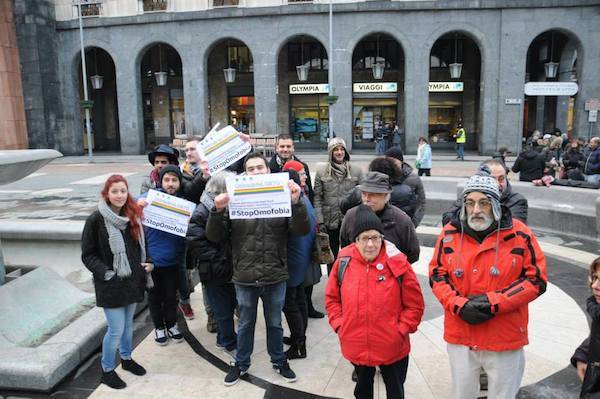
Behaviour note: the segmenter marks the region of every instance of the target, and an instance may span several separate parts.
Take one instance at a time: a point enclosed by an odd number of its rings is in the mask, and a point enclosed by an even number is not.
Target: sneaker
[[[121,363],[122,369],[130,372],[135,375],[140,376],[144,375],[146,374],[146,370],[140,365],[132,359],[122,359]]]
[[[186,304],[180,303],[178,307],[181,312],[185,318],[185,319],[190,320],[194,319],[194,312],[190,304]]]
[[[155,341],[158,345],[163,346],[164,346],[168,344],[168,340],[165,329],[155,329]]]
[[[273,367],[274,371],[281,375],[287,382],[291,383],[296,381],[296,375],[291,369],[288,362],[286,361],[281,365],[279,365],[273,364]]]
[[[114,370],[113,370],[109,372],[104,372],[102,373],[101,382],[102,383],[114,389],[122,389],[126,387],[126,383],[122,380]]]
[[[183,341],[183,336],[179,330],[177,324],[175,324],[175,325],[168,329],[167,331],[168,337],[174,341],[174,342],[179,343]]]
[[[225,375],[224,384],[226,386],[231,386],[236,384],[242,376],[246,374],[246,371],[241,370],[239,366],[234,364],[230,368],[226,376]]]

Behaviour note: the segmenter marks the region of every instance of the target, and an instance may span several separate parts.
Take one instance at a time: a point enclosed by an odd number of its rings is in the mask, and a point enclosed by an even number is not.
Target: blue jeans
[[[234,311],[237,304],[235,286],[231,283],[216,286],[203,284],[203,290],[206,296],[206,299],[210,305],[210,309],[212,309],[213,315],[217,323],[217,344],[229,350],[236,349],[237,343],[237,335],[234,326]]]
[[[463,159],[464,159],[464,143],[456,143],[455,146],[455,150],[458,158]]]
[[[286,361],[286,357],[283,351],[283,342],[282,311],[285,300],[286,281],[280,283],[263,286],[246,286],[235,284],[238,305],[240,312],[240,318],[238,326],[238,333],[236,362],[242,371],[247,370],[250,366],[251,355],[253,351],[255,326],[257,313],[258,298],[262,299],[267,333],[267,349],[273,364],[280,365]]]
[[[108,372],[114,370],[116,366],[116,353],[118,348],[121,359],[131,359],[133,331],[133,318],[137,303],[133,303],[126,306],[115,308],[103,308],[108,324],[107,330],[103,339],[102,348],[101,365],[104,372]]]
[[[593,174],[591,175],[585,175],[585,178],[586,182],[594,184],[600,184],[600,174]]]

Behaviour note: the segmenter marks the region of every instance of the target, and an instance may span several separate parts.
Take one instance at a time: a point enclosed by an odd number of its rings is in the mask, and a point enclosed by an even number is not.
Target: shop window
[[[255,121],[255,105],[254,96],[233,96],[229,98],[229,123],[239,131],[245,133],[250,134],[254,133]]]
[[[168,6],[168,1],[166,0],[142,0],[143,2],[143,11],[145,12],[166,11]]]
[[[93,4],[95,3],[90,3],[88,4],[82,4],[81,7],[81,16],[84,17],[95,17],[100,16],[102,5],[101,3]],[[77,9],[75,12],[77,17]]]
[[[244,46],[228,46],[228,54],[226,54],[225,65],[231,65],[232,68],[236,68],[238,72],[253,72],[253,61],[252,56],[248,47]]]
[[[213,0],[213,7],[217,7],[234,6],[238,6],[239,4],[239,0]]]
[[[296,66],[303,64],[308,65],[310,70],[327,70],[328,66],[327,59],[327,54],[325,49],[319,42],[310,42],[300,43],[297,42],[293,43],[288,43],[288,71],[296,71]]]
[[[321,95],[296,95],[290,97],[290,123],[291,121],[290,131],[294,141],[300,143],[314,143],[312,144],[326,143],[328,136],[328,106],[325,100],[325,94]]]

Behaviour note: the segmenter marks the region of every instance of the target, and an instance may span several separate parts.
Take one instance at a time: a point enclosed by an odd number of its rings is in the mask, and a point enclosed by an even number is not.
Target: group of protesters
[[[180,166],[178,150],[166,145],[157,146],[147,157],[154,168],[142,186],[142,193],[134,200],[124,177],[113,174],[103,186],[98,208],[86,221],[82,241],[82,260],[93,274],[98,306],[104,308],[108,326],[102,347],[102,383],[116,389],[127,386],[115,371],[118,352],[123,369],[139,376],[147,371],[132,359],[133,312],[148,290],[155,342],[160,346],[184,341],[177,319],[178,309],[187,320],[193,318],[188,270],[198,270],[210,332],[216,332],[216,347],[231,357],[231,363],[223,384],[235,385],[250,369],[259,298],[262,302],[266,328],[267,351],[274,371],[289,383],[297,378],[288,361],[310,357],[306,340],[309,319],[326,316],[312,305],[313,287],[321,278],[315,242],[317,234],[327,234],[335,262],[328,265],[325,305],[329,323],[339,338],[342,355],[354,365],[355,398],[372,398],[375,370],[381,370],[388,398],[403,398],[410,351],[410,334],[416,331],[424,314],[424,298],[412,265],[420,258],[420,245],[416,232],[425,212],[426,197],[421,179],[396,145],[371,161],[366,172],[352,162],[344,140],[335,137],[328,142],[327,160],[314,175],[314,184],[307,164],[297,157],[291,136],[278,136],[275,155],[269,160],[255,151],[224,170],[211,175],[207,161],[200,157],[195,139],[186,144],[186,161]],[[443,225],[429,267],[429,284],[444,310],[444,338],[447,343],[454,398],[477,398],[482,384],[486,384],[489,397],[514,399],[520,386],[525,364],[523,348],[528,342],[528,303],[545,293],[547,281],[545,256],[527,223],[528,200],[512,190],[503,158],[485,161],[466,184],[455,205],[442,215]],[[249,176],[287,172],[292,217],[234,219],[229,217],[226,181],[239,174]],[[196,203],[185,238],[142,225],[141,219],[149,188]],[[593,268],[589,283],[597,289],[600,302],[600,284]],[[573,360],[584,379],[586,360]],[[285,337],[281,317],[285,315],[291,335]]]
[[[593,137],[586,141],[584,138],[571,138],[566,134],[562,133],[558,128],[552,133],[541,134],[537,129],[526,141],[524,150],[518,156],[512,168],[512,172],[519,173],[520,181],[531,182],[536,185],[563,185],[588,188],[600,188],[600,137]],[[506,148],[501,148],[497,155],[499,159],[503,159],[508,152]]]

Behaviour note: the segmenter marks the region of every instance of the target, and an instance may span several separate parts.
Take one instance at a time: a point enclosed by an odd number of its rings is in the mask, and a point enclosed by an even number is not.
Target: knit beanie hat
[[[369,206],[362,204],[357,207],[357,210],[355,216],[355,221],[351,232],[352,234],[352,241],[355,241],[356,237],[363,232],[369,230],[375,230],[379,231],[383,236],[384,232],[384,228],[382,222]]]
[[[404,161],[403,158],[403,153],[400,147],[391,147],[385,152],[385,156],[389,157],[394,158],[402,162]]]
[[[304,169],[305,169],[304,165],[300,162],[295,160],[288,160],[283,166],[282,171],[295,170],[293,171],[299,172]]]
[[[491,177],[491,170],[488,165],[482,164],[475,175],[471,176],[464,188],[462,194],[463,201],[460,216],[462,220],[466,220],[466,212],[464,202],[467,195],[472,192],[480,192],[486,195],[492,204],[493,215],[495,220],[498,222],[501,216],[500,193],[498,184],[495,178]]]
[[[339,147],[343,147],[345,152],[344,161],[349,161],[350,157],[347,149],[345,141],[341,138],[335,137],[328,142],[328,148],[329,160],[332,160],[332,154],[335,148]]]
[[[165,174],[170,173],[177,175],[177,176],[181,183],[183,176],[181,170],[176,166],[171,164],[166,166],[159,172],[159,181],[162,185],[162,181]]]

